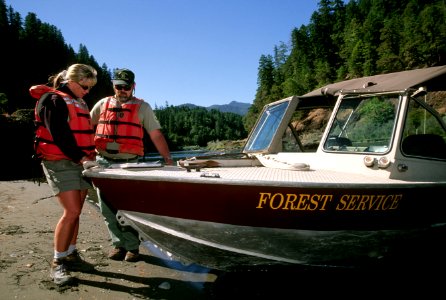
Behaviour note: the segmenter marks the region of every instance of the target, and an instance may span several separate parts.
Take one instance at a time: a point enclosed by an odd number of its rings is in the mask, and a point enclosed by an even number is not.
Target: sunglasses
[[[90,90],[92,87],[93,86],[88,86],[82,85],[78,82],[76,82],[82,89],[86,91],[86,90]]]
[[[116,85],[114,86],[116,90],[120,90],[129,91],[133,88],[132,87],[131,85]]]

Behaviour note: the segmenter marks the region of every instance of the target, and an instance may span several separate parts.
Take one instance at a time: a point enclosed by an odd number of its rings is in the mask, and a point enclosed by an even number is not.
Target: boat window
[[[446,129],[444,124],[441,120],[440,116],[429,110],[411,97],[405,122],[401,147],[402,153],[407,156],[412,156],[439,159],[446,159]]]
[[[397,95],[380,95],[366,98],[358,97],[344,97],[341,102],[329,131],[329,135],[324,144],[324,150],[329,151],[356,152],[367,152],[384,153],[389,150],[395,125],[398,106],[399,101]]]
[[[296,110],[293,115],[291,121],[283,135],[282,140],[282,152],[316,152],[320,142],[322,140],[323,134],[329,120],[332,110],[331,108],[318,108],[316,109],[310,109]]]
[[[282,152],[304,152],[304,149],[302,144],[297,133],[292,124],[293,123],[290,123],[285,131],[283,136],[282,139]]]
[[[272,105],[265,109],[258,121],[254,130],[251,134],[248,140],[244,149],[246,151],[259,151],[267,149],[270,145],[283,118],[289,104],[289,102],[287,101]]]

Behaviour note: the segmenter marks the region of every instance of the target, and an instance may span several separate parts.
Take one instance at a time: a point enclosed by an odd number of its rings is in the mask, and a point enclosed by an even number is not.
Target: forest
[[[273,54],[262,55],[259,60],[258,75],[258,86],[254,102],[244,120],[244,124],[247,129],[252,127],[264,105],[273,101],[293,95],[302,95],[329,83],[367,76],[441,65],[446,65],[446,2],[442,0],[354,0],[347,1],[335,0],[320,0],[317,11],[312,14],[309,24],[292,30],[289,44],[284,43],[274,46]]]
[[[349,0],[321,0],[318,4],[318,10],[313,12],[309,24],[290,29],[290,41],[272,45],[272,54],[260,55],[257,80],[258,85],[251,108],[245,116],[182,106],[155,107],[155,112],[172,149],[176,150],[186,146],[197,146],[204,147],[212,141],[245,139],[265,104],[293,95],[302,95],[329,83],[365,76],[446,64],[446,5],[444,0]],[[29,96],[28,90],[31,85],[46,82],[49,74],[57,73],[73,63],[88,63],[98,70],[98,83],[85,99],[91,108],[95,101],[113,93],[111,82],[111,71],[106,63],[99,65],[94,55],[89,53],[87,45],[80,45],[76,52],[65,40],[60,30],[53,25],[41,21],[36,14],[30,13],[23,18],[12,6],[7,7],[4,0],[0,0],[0,34],[2,41],[0,56],[2,67],[0,74],[0,125],[5,123],[5,116],[27,115],[22,110],[32,110],[36,101]]]

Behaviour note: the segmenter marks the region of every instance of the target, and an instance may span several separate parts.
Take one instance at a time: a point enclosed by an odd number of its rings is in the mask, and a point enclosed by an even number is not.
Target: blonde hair
[[[69,66],[67,70],[63,70],[56,75],[51,76],[49,79],[49,83],[51,83],[54,88],[59,88],[60,84],[66,82],[70,80],[72,81],[79,82],[83,80],[90,80],[94,86],[97,82],[97,72],[94,68],[89,65],[83,64],[74,64]]]

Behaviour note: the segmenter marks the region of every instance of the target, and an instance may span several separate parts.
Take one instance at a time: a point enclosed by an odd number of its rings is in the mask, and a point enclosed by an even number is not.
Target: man
[[[95,104],[90,113],[93,125],[96,126],[95,135],[96,150],[98,154],[96,159],[99,164],[105,167],[115,163],[137,162],[139,157],[144,156],[144,146],[143,142],[144,130],[147,132],[156,148],[167,164],[174,164],[165,138],[160,129],[161,127],[150,105],[143,100],[134,97],[135,81],[135,74],[130,69],[115,69],[112,82],[115,94],[100,100]],[[116,220],[116,211],[109,207],[99,189],[97,189],[98,198],[100,209],[103,215],[114,247],[107,256],[114,260],[124,260],[128,262],[135,262],[139,260],[139,248],[140,242],[137,234],[134,230],[122,228]]]

